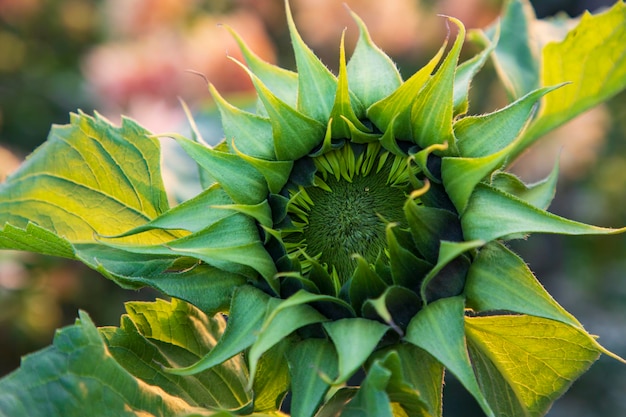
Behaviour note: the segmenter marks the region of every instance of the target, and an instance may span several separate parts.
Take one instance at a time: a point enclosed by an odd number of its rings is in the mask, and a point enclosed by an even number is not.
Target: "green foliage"
[[[54,126],[48,139],[0,189],[0,248],[32,251],[79,260],[126,288],[151,286],[173,297],[172,302],[130,303],[119,327],[96,328],[85,312],[75,325],[59,331],[52,346],[25,358],[21,368],[0,381],[0,415],[184,415],[189,416],[278,415],[286,392],[292,391],[292,416],[442,416],[443,368],[455,375],[488,416],[540,416],[603,353],[610,354],[544,290],[524,262],[503,243],[533,232],[567,234],[614,234],[626,231],[587,225],[548,213],[559,171],[556,167],[545,181],[530,186],[503,170],[541,134],[625,88],[626,6],[622,1],[600,16],[585,16],[563,42],[546,45],[537,63],[527,36],[534,19],[525,1],[509,1],[501,28],[491,31],[491,40],[479,55],[457,66],[466,31],[457,19],[447,18],[459,30],[448,53],[445,44],[426,66],[403,83],[393,63],[372,41],[363,22],[354,15],[361,34],[354,55],[347,63],[342,40],[338,76],[332,75],[299,36],[286,2],[287,18],[298,69],[297,74],[263,63],[236,34],[263,109],[254,115],[229,105],[211,85],[228,139],[213,148],[175,136],[210,183],[198,196],[169,209],[160,175],[158,140],[129,119],[116,128],[99,116],[73,115],[68,126]],[[329,208],[323,221],[351,226],[375,187],[391,187],[404,198],[399,205],[372,214],[371,224],[342,230],[354,246],[338,244],[337,252],[349,250],[350,265],[333,265],[335,257],[314,252],[312,209],[321,193],[331,193],[338,183],[344,187],[346,199]],[[508,107],[484,116],[466,116],[470,81],[492,52],[513,101]]]

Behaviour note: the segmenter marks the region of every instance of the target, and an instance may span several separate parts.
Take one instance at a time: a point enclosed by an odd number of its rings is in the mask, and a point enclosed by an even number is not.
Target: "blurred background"
[[[220,141],[220,126],[203,78],[196,73],[204,74],[229,100],[246,105],[254,102],[252,87],[245,73],[225,57],[241,57],[233,40],[218,23],[230,24],[262,58],[290,69],[294,66],[284,15],[283,0],[0,0],[0,182],[15,169],[23,158],[46,139],[51,124],[67,124],[70,111],[100,112],[116,124],[124,113],[154,132],[189,132],[179,97],[192,107],[206,141]],[[86,309],[98,325],[118,325],[125,300],[152,299],[159,295],[149,290],[126,291],[77,263],[24,253],[0,251],[0,377],[19,366],[20,356],[50,344],[56,328],[73,323],[79,309]],[[577,220],[604,226],[626,226],[626,93],[621,94],[602,106],[594,108],[547,137],[514,165],[516,172],[529,181],[546,176],[557,157],[562,162],[559,189],[550,211]],[[626,358],[626,235],[602,238],[537,236],[513,244],[551,294],[610,350]],[[502,0],[386,0],[344,0],[365,21],[375,42],[396,61],[406,77],[424,64],[441,45],[446,27],[437,13],[460,18],[469,29],[490,25],[500,12]],[[626,367],[603,356],[550,411],[548,417],[626,416]],[[346,45],[350,51],[359,33],[340,0],[291,0],[295,20],[304,39],[331,69],[337,69],[340,31],[347,26]],[[480,113],[504,106],[507,99],[489,63],[473,82],[470,113]],[[173,201],[191,196],[198,190],[179,178],[194,178],[176,149],[164,144],[165,181]],[[611,0],[545,0],[533,2],[537,16],[578,16],[584,9],[596,10],[611,5]],[[470,417],[483,415],[451,377],[445,387],[444,417]],[[469,44],[463,51],[469,57],[477,51]]]

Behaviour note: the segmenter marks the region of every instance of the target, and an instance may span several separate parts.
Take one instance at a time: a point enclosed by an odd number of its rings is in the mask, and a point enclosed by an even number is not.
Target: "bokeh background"
[[[46,139],[51,124],[67,124],[71,110],[97,111],[117,123],[123,113],[155,132],[189,132],[179,98],[192,107],[206,141],[220,140],[219,122],[201,73],[232,101],[245,105],[253,101],[252,86],[244,72],[226,58],[240,56],[234,41],[220,23],[230,24],[262,58],[288,68],[294,67],[284,15],[283,0],[0,0],[0,182],[15,169],[23,158]],[[73,323],[79,309],[86,309],[98,325],[117,325],[125,301],[158,297],[152,290],[125,291],[78,263],[24,253],[0,251],[0,377],[19,366],[20,356],[51,344],[55,328]],[[626,93],[622,93],[607,103],[594,108],[547,137],[517,162],[513,169],[526,180],[536,180],[547,174],[558,157],[561,164],[559,190],[550,211],[581,221],[606,226],[626,226]],[[554,297],[614,352],[626,358],[626,237],[564,237],[537,235],[513,244]],[[485,27],[496,19],[503,0],[348,0],[344,2],[364,19],[375,42],[395,60],[406,77],[430,59],[445,35],[445,26],[438,14],[449,14],[462,20],[468,28]],[[549,412],[548,417],[626,416],[626,366],[603,356]],[[291,0],[295,20],[304,39],[331,69],[337,68],[339,39],[343,28],[348,27],[346,43],[350,51],[359,33],[340,0]],[[164,143],[165,181],[174,202],[197,192],[189,166],[176,149]],[[506,97],[489,63],[472,84],[471,113],[482,113],[506,105]],[[539,17],[577,16],[586,9],[595,10],[611,5],[611,0],[540,0],[532,2]],[[483,415],[452,377],[446,379],[444,417],[470,417]],[[475,52],[469,44],[464,50],[466,57]]]

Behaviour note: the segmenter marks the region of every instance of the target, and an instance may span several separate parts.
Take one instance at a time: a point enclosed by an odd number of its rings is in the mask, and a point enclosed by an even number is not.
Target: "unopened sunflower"
[[[466,32],[460,21],[443,16],[454,34],[425,66],[404,81],[390,58],[374,44],[361,18],[352,14],[361,34],[349,62],[341,39],[338,75],[333,75],[300,38],[286,2],[288,23],[298,72],[285,70],[261,61],[230,27],[242,50],[246,63],[235,62],[247,71],[259,96],[255,114],[232,106],[210,85],[222,119],[224,140],[214,147],[175,135],[177,141],[198,164],[206,189],[194,198],[166,211],[162,194],[142,200],[146,193],[132,175],[120,176],[132,184],[138,201],[123,204],[136,215],[124,214],[124,224],[109,224],[64,233],[62,224],[33,216],[27,228],[14,212],[3,230],[5,236],[56,234],[62,248],[43,252],[77,258],[126,286],[151,285],[175,297],[191,302],[210,316],[223,312],[229,319],[215,346],[193,363],[155,358],[151,369],[164,378],[192,378],[225,366],[226,360],[245,360],[246,400],[234,405],[217,402],[216,408],[241,413],[277,411],[289,390],[292,416],[441,416],[444,368],[456,376],[488,416],[540,416],[604,351],[579,323],[547,294],[523,261],[505,243],[535,232],[569,234],[611,234],[625,231],[591,226],[562,218],[545,211],[553,197],[558,173],[556,167],[546,180],[529,186],[504,169],[550,125],[537,115],[551,114],[555,105],[547,103],[537,112],[543,97],[568,91],[562,80],[524,92],[505,108],[480,116],[467,115],[470,81],[497,46],[497,30],[484,40],[485,49],[469,61],[458,63]],[[96,138],[107,122],[80,114],[72,120],[85,135]],[[118,130],[107,128],[111,137],[129,132],[155,140],[129,120]],[[624,15],[622,2],[604,16]],[[14,178],[28,183],[26,174]]]

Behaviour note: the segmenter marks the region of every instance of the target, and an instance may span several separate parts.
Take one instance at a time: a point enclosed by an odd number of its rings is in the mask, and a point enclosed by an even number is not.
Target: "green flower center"
[[[307,266],[307,259],[315,259],[330,271],[336,273],[342,284],[352,276],[356,263],[353,256],[360,255],[373,264],[386,247],[385,225],[390,221],[405,225],[403,206],[409,192],[409,166],[405,158],[395,156],[381,149],[379,144],[357,145],[348,144],[341,148],[313,158],[317,170],[313,186],[301,187],[292,194],[288,211],[296,227],[295,232],[289,233],[285,240],[288,252],[298,258],[305,270]]]

